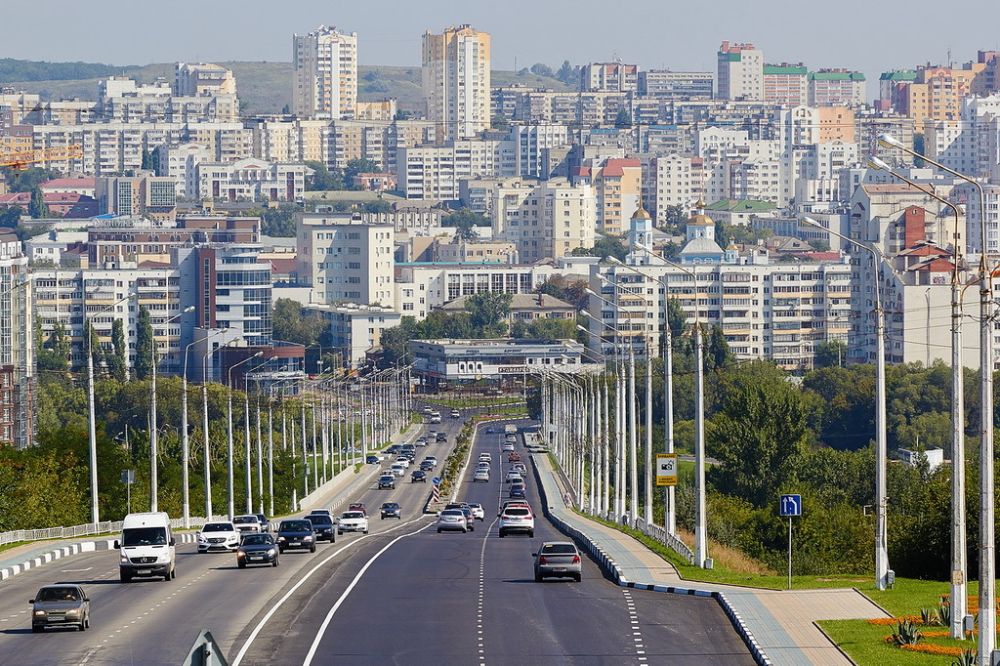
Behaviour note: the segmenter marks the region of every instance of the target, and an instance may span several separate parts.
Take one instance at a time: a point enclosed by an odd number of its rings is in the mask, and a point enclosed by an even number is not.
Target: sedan
[[[409,456],[403,455],[399,455],[395,460],[395,464],[401,464],[405,467],[409,467],[411,460]]]
[[[383,521],[386,517],[392,518],[401,519],[401,509],[399,504],[395,502],[386,502],[381,505],[380,512],[380,516]]]
[[[484,509],[481,504],[475,503],[469,505],[475,519],[481,521],[483,521],[485,517],[485,513]]]
[[[388,488],[389,489],[395,489],[395,476],[390,473],[380,475],[378,479],[378,489]]]
[[[268,564],[274,567],[278,566],[279,554],[277,545],[271,534],[247,534],[243,539],[236,553],[238,567],[242,569],[251,564]]]
[[[43,631],[45,627],[58,626],[72,626],[84,632],[90,625],[90,600],[80,585],[70,584],[43,586],[29,602],[32,606],[31,624],[32,632],[37,633]]]
[[[436,436],[436,442],[439,443],[447,443],[448,439],[447,434],[443,432],[439,432]]]
[[[494,434],[496,433],[496,429],[493,427],[487,427],[485,432],[487,433],[485,434]]]
[[[210,522],[205,524],[197,534],[198,553],[235,551],[238,547],[240,539],[240,534],[232,522]]]
[[[376,465],[380,463],[380,459],[379,456],[375,455],[368,455],[366,458],[366,464],[376,464]]]
[[[436,457],[434,456],[426,456],[422,462],[423,463],[427,463],[431,464],[432,467],[437,465],[438,461]]]
[[[474,482],[490,482],[490,472],[488,467],[485,468],[480,468],[475,471],[473,479]]]
[[[312,523],[308,520],[302,519],[282,520],[279,526],[276,540],[281,553],[290,549],[307,549],[311,552],[315,552],[316,548],[315,534]]]
[[[398,463],[394,463],[390,468],[390,472],[395,476],[400,477],[404,476],[406,467],[402,464]]]
[[[514,499],[525,499],[526,495],[525,492],[525,488],[524,484],[516,483],[510,487],[509,494],[509,498]]]
[[[341,534],[346,531],[362,532],[368,535],[369,527],[368,520],[365,512],[359,511],[351,511],[349,510],[341,515],[338,524],[338,533]]]
[[[336,527],[331,517],[327,515],[315,514],[311,514],[305,518],[312,523],[316,541],[325,540],[331,543],[335,543],[335,535]]]
[[[263,513],[259,514],[254,514],[256,515],[261,526],[261,532],[271,532],[271,526],[269,521]]]
[[[468,531],[468,522],[465,513],[460,509],[448,509],[441,512],[438,517],[437,528],[437,532],[448,531],[460,531],[464,533]]]
[[[502,447],[502,450],[505,452],[514,451],[514,444],[509,442],[505,442]]]
[[[533,554],[535,558],[534,563],[534,577],[536,582],[540,582],[546,577],[572,577],[576,582],[580,582],[582,577],[582,561],[576,545],[571,542],[547,542],[542,544],[538,552]]]
[[[234,517],[232,522],[241,534],[250,533],[258,533],[263,531],[258,517],[254,514],[248,514]]]
[[[411,482],[419,482],[426,483],[427,477],[426,471],[422,470],[414,470],[411,474]]]
[[[419,469],[424,472],[428,472],[433,470],[434,466],[433,464],[427,461],[423,461],[420,465]]]
[[[507,473],[505,479],[505,483],[523,483],[523,478],[519,472],[515,471],[511,471]]]

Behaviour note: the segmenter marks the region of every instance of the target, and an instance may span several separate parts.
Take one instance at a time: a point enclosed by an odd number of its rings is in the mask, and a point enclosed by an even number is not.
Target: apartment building
[[[712,72],[677,72],[669,70],[648,70],[638,72],[638,94],[643,97],[671,100],[701,98],[710,100],[713,96],[714,78]]]
[[[437,124],[436,139],[438,143],[471,138],[490,127],[491,35],[464,25],[447,28],[440,34],[425,33],[423,37],[422,68],[422,84],[427,110],[427,118]]]
[[[765,101],[764,69],[764,54],[751,43],[732,43],[723,40],[717,54],[717,65],[718,99],[730,100]]]
[[[843,69],[822,69],[808,74],[808,105],[813,106],[829,106],[852,107],[863,105],[866,101],[866,81],[864,73]]]
[[[809,92],[807,68],[800,63],[794,65],[786,63],[778,65],[765,65],[763,69],[764,93],[764,101],[769,104],[791,107],[807,105]]]
[[[460,198],[460,183],[465,179],[513,177],[516,173],[514,147],[512,143],[501,138],[486,138],[481,140],[469,140],[453,141],[441,146],[404,147],[397,154],[397,188],[408,199],[456,200]]]
[[[177,62],[175,68],[173,95],[180,97],[194,97],[210,95],[237,95],[236,79],[231,70],[216,64],[206,63],[189,63]]]
[[[366,364],[367,352],[380,346],[381,333],[386,329],[400,325],[401,315],[390,307],[366,306],[351,304],[338,305],[306,305],[308,311],[320,314],[329,329],[332,351],[341,355],[344,367],[356,368]]]
[[[638,88],[638,79],[639,69],[637,65],[618,62],[609,62],[605,63],[588,63],[582,66],[581,75],[580,90],[584,92],[636,92]]]
[[[573,183],[584,182],[593,185],[597,207],[597,229],[604,234],[619,235],[626,231],[629,217],[640,205],[642,192],[642,166],[638,159],[610,158],[579,167],[573,179]]]
[[[285,201],[292,202],[301,199],[304,193],[306,177],[312,174],[312,170],[300,163],[274,163],[254,158],[249,158],[229,163],[209,162],[201,162],[196,167],[199,198],[233,202],[238,201]]]
[[[297,226],[297,271],[301,285],[313,288],[311,302],[325,304],[355,303],[361,305],[391,305],[394,299],[393,274],[394,229],[391,224],[368,224],[358,215],[303,214]]]
[[[513,145],[514,166],[515,174],[523,178],[540,178],[545,176],[544,159],[546,151],[556,148],[561,148],[570,144],[567,126],[562,125],[513,124],[509,128],[506,140]]]
[[[34,441],[34,426],[32,396],[35,373],[33,322],[33,287],[28,274],[28,257],[22,251],[21,242],[11,230],[0,230],[0,445],[11,445],[24,449]]]
[[[584,181],[574,183],[562,178],[542,181],[529,181],[514,179],[497,181],[491,189],[489,208],[494,239],[502,239],[515,244],[520,262],[531,263],[547,258],[556,259],[570,254],[577,248],[592,248],[595,238],[597,203],[593,186]]]
[[[303,118],[346,119],[355,118],[357,103],[357,33],[341,33],[334,27],[321,26],[316,30],[304,35],[293,34],[293,113]]]
[[[323,120],[289,119],[280,117],[259,117],[245,122],[252,133],[253,156],[271,162],[293,162],[316,161],[328,163],[331,150],[331,121]]]
[[[699,158],[674,153],[653,158],[648,176],[651,181],[647,199],[653,204],[647,208],[653,216],[658,226],[664,226],[667,222],[668,209],[673,206],[689,206],[703,197],[703,161]]]
[[[158,221],[173,221],[176,216],[176,182],[173,178],[156,176],[149,172],[139,172],[136,176],[102,177],[96,180],[96,196],[100,213],[125,217],[144,217]]]
[[[211,161],[212,157],[209,150],[205,146],[194,143],[183,143],[170,146],[161,147],[158,153],[159,162],[158,167],[158,173],[175,181],[176,185],[175,192],[178,199],[192,199],[198,196],[197,166],[201,163]]]

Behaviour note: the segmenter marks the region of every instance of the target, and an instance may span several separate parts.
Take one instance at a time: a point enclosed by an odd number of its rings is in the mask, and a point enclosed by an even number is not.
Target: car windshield
[[[306,518],[315,526],[325,526],[332,525],[332,522],[331,518],[325,515],[311,515]]]
[[[242,545],[268,545],[273,544],[272,536],[265,534],[253,534],[245,537],[242,542]]]
[[[238,524],[257,523],[258,519],[254,516],[241,516],[233,519],[234,523]]]
[[[201,532],[220,532],[233,531],[233,527],[231,523],[208,523],[203,526]]]
[[[384,509],[395,509],[399,506],[395,503],[386,503],[382,505],[383,510]]]
[[[380,477],[382,481],[383,480],[390,480],[393,478],[392,475],[388,474],[384,474]]]
[[[576,554],[576,547],[572,544],[557,543],[555,544],[547,544],[543,546],[540,552],[543,554]]]
[[[122,545],[126,547],[153,545],[164,545],[167,543],[166,530],[162,527],[145,527],[141,528],[131,528],[123,530]]]
[[[364,517],[364,514],[361,512],[354,511],[350,512],[347,512],[342,515],[342,519],[359,519]]]
[[[281,523],[280,531],[287,531],[291,532],[304,531],[310,531],[312,528],[312,524],[307,520],[297,520],[295,521],[285,521]]]
[[[80,595],[76,587],[47,587],[41,589],[36,596],[36,601],[48,602],[57,601],[80,601]]]
[[[525,516],[529,514],[528,510],[523,508],[507,508],[504,513],[509,516]]]

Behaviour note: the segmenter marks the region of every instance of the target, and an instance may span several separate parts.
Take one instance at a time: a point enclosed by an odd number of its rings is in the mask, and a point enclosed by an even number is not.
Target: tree
[[[630,127],[632,124],[632,120],[631,115],[628,110],[623,108],[619,110],[616,116],[615,123],[615,127]]]
[[[511,333],[511,337],[546,340],[556,340],[575,339],[577,331],[575,319],[563,319],[542,318],[534,319],[520,327],[521,322],[516,322]]]
[[[108,368],[110,374],[115,381],[124,382],[126,379],[126,343],[124,331],[123,321],[116,318],[113,323],[112,332],[112,349],[109,353],[105,355],[105,362]]]
[[[374,214],[387,213],[392,212],[393,206],[389,201],[381,198],[374,201],[365,202],[362,207],[362,209],[365,213]]]
[[[20,222],[21,217],[26,213],[20,206],[14,205],[7,208],[0,212],[0,227],[14,228],[17,227]]]
[[[275,301],[272,318],[273,324],[273,338],[306,346],[312,346],[318,344],[322,335],[328,329],[320,313],[304,311],[300,303],[289,298],[280,298]]]
[[[376,173],[382,170],[380,166],[374,161],[370,159],[360,158],[348,161],[344,170],[343,178],[346,189],[356,189],[353,184],[354,177],[362,173]]]
[[[91,357],[95,373],[102,367],[103,354],[98,335],[93,332],[90,319],[86,319],[84,322],[82,344],[84,350],[88,349]]]
[[[30,192],[40,186],[40,184],[52,178],[54,173],[44,168],[35,167],[22,170],[7,170],[7,178],[9,187],[12,192]]]
[[[552,69],[547,65],[543,63],[536,63],[530,67],[530,71],[537,76],[541,76],[545,77],[554,78],[555,75]]]
[[[688,215],[686,208],[682,205],[671,205],[666,207],[665,216],[665,226],[677,229],[686,222]]]
[[[498,131],[507,131],[510,125],[509,121],[503,114],[497,114],[491,117],[491,128]]]
[[[329,170],[324,162],[308,160],[304,163],[314,172],[306,184],[306,190],[311,191],[340,190],[344,190],[344,175],[342,171],[338,169]]]
[[[620,260],[624,260],[628,250],[625,246],[621,237],[608,235],[597,239],[592,248],[575,248],[572,252],[572,256],[597,256],[604,260],[609,256],[613,256]]]
[[[32,188],[28,212],[31,217],[36,219],[40,219],[49,217],[49,210],[44,200],[44,196],[39,187]]]
[[[706,348],[705,363],[706,369],[717,369],[726,367],[732,362],[733,357],[727,341],[721,327],[715,324],[709,333]]]
[[[513,295],[509,293],[482,292],[469,297],[466,303],[466,311],[470,314],[471,323],[478,336],[485,338],[493,338],[500,337],[506,334],[508,329],[507,320],[510,314],[510,305],[512,301]]]
[[[558,71],[556,72],[555,77],[560,81],[567,84],[572,84],[578,82],[579,78],[579,72],[572,66],[568,60],[564,60]]]
[[[667,320],[670,327],[672,338],[675,344],[678,339],[683,335],[686,325],[686,315],[682,307],[676,298],[670,298],[667,303]]]
[[[815,359],[814,363],[816,368],[821,368],[843,366],[847,353],[846,343],[840,340],[823,341],[815,347]]]
[[[143,381],[152,371],[154,347],[154,339],[150,313],[147,308],[141,306],[136,327],[136,351],[134,369],[136,378]]]
[[[442,217],[441,222],[442,226],[456,227],[456,232],[462,239],[469,240],[473,240],[478,236],[475,230],[476,226],[486,227],[491,226],[490,220],[484,215],[474,212],[467,208],[463,208],[459,210]]]
[[[36,328],[35,335],[38,352],[36,361],[40,373],[45,371],[63,373],[68,370],[69,358],[71,354],[70,342],[61,323],[56,322],[53,327],[53,331],[46,340],[42,341],[41,320],[36,318]]]
[[[143,148],[141,156],[141,169],[145,171],[151,171],[155,169],[156,165],[154,161],[154,157],[151,151],[145,148]]]
[[[583,279],[570,280],[559,274],[555,274],[538,287],[538,293],[549,295],[572,304],[578,310],[587,308],[589,301],[589,296],[586,292],[588,285],[587,281]]]
[[[263,211],[250,211],[262,217],[262,233],[267,236],[278,237],[294,237],[296,233],[296,226],[297,214],[301,211],[297,205],[285,203],[276,208],[268,208]]]

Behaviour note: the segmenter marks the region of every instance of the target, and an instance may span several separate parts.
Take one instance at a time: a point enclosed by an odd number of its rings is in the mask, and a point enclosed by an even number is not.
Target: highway
[[[0,582],[0,664],[181,664],[201,630],[208,628],[226,653],[251,623],[313,568],[319,567],[309,581],[326,579],[342,566],[350,567],[354,552],[380,532],[401,529],[400,525],[418,516],[430,492],[430,483],[411,484],[407,475],[394,490],[377,490],[374,478],[357,492],[349,495],[335,509],[344,510],[348,501],[363,501],[374,514],[369,537],[347,533],[337,538],[336,544],[320,544],[315,554],[293,550],[282,555],[279,568],[253,567],[239,571],[233,554],[197,554],[195,544],[177,544],[177,578],[173,581],[138,579],[124,586],[118,579],[118,552],[114,550],[83,554],[49,564]],[[91,598],[93,619],[89,631],[49,630],[42,634],[31,634],[28,602],[40,586],[59,582],[79,582]],[[446,418],[441,425],[423,428],[447,431],[450,443],[418,448],[419,458],[433,454],[442,462],[453,445],[462,422]],[[399,501],[404,511],[402,520],[379,521],[378,506],[386,500]],[[331,557],[349,543],[354,545]]]
[[[531,554],[543,541],[565,539],[543,516],[529,468],[528,497],[536,514],[535,539],[517,536],[497,539],[496,510],[507,489],[502,482],[507,466],[499,450],[499,436],[480,433],[471,457],[486,449],[494,453],[491,483],[471,483],[471,467],[466,472],[461,497],[484,505],[487,519],[468,534],[434,532],[434,517],[419,515],[431,487],[404,481],[394,490],[376,490],[374,479],[342,501],[364,501],[373,515],[370,536],[343,534],[334,545],[321,544],[316,553],[284,553],[279,567],[237,570],[233,554],[197,555],[194,544],[179,545],[177,580],[118,583],[117,551],[88,553],[41,567],[0,583],[0,662],[15,664],[180,664],[201,629],[211,631],[232,664],[415,664],[551,664],[754,663],[748,652],[715,600],[619,588],[603,578],[597,566],[585,557],[582,583],[558,580],[534,583]],[[60,631],[31,634],[27,601],[42,584],[79,581],[92,598],[93,626],[88,632]],[[444,459],[461,425],[457,420],[445,419],[450,445],[435,444],[417,451]],[[403,520],[378,520],[378,506],[389,499],[403,506]],[[530,468],[531,458],[518,447]]]

